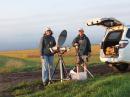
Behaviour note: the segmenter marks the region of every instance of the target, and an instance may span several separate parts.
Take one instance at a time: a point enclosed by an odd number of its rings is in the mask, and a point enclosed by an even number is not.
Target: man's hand
[[[91,57],[91,52],[88,52],[88,57]]]
[[[44,59],[44,56],[39,56],[43,59]]]
[[[74,46],[78,46],[78,43],[74,43]]]
[[[74,46],[77,50],[79,47],[78,48],[79,44],[78,43],[74,43]]]

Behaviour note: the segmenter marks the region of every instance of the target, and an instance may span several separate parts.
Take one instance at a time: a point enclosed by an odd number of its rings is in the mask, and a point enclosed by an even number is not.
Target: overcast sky
[[[102,38],[104,34],[105,29],[101,27],[87,27],[84,22],[88,19],[98,17],[114,17],[126,24],[130,24],[130,1],[128,0],[76,0],[0,0],[0,50],[10,50],[35,48],[38,47],[38,44],[43,32],[42,32],[44,27],[49,26],[53,29],[56,39],[62,30],[65,29],[68,31],[68,37],[66,43],[66,44],[70,44],[72,40],[77,34],[77,29],[81,27],[85,28],[85,33],[90,39],[92,43],[100,43]]]

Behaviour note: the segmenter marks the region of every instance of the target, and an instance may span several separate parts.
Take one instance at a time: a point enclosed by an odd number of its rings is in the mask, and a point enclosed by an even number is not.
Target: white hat
[[[83,31],[84,32],[83,28],[79,28],[78,31]]]
[[[44,30],[45,31],[51,30],[51,28],[49,27],[45,27]]]

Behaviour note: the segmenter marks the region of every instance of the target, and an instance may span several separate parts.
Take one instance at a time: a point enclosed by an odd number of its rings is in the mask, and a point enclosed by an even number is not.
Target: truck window
[[[126,36],[128,38],[130,38],[130,29],[128,29]]]
[[[119,41],[121,39],[122,31],[112,31],[114,32],[109,32],[109,33],[106,39],[106,40],[110,41],[108,40],[114,40]]]

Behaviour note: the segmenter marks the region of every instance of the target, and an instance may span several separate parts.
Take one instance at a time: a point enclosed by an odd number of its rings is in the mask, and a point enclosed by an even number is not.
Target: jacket
[[[78,53],[77,51],[78,55],[82,56],[83,55],[88,55],[89,53],[90,51],[91,53],[91,44],[89,39],[84,33],[82,37],[79,35],[73,40],[72,45],[74,46],[75,43],[78,43]]]
[[[56,45],[55,38],[52,36],[45,36],[45,35],[41,38],[40,47],[41,56],[45,55],[50,56],[54,55],[50,50],[50,48],[54,47]]]

